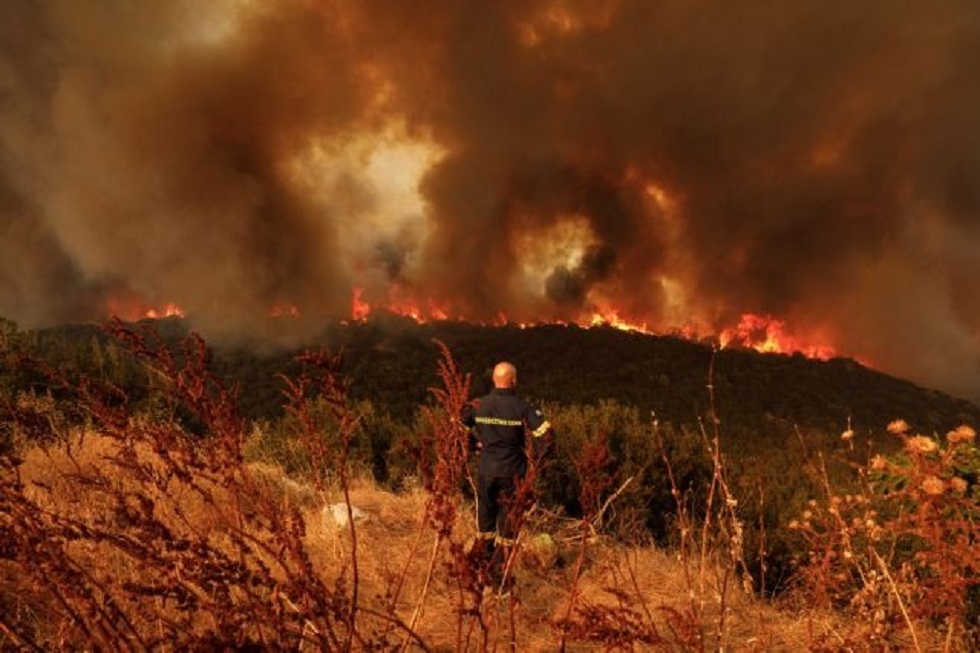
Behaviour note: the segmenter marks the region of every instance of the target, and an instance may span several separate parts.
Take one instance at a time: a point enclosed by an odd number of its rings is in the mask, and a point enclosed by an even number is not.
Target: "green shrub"
[[[710,476],[711,465],[699,436],[684,429],[661,428],[661,442],[655,437],[653,423],[635,407],[623,405],[611,400],[589,405],[546,405],[545,410],[555,429],[554,448],[539,480],[542,503],[559,507],[572,516],[581,516],[582,508],[579,504],[580,480],[575,472],[574,461],[579,459],[585,445],[604,437],[607,442],[614,472],[612,491],[623,489],[600,517],[606,530],[625,540],[642,539],[652,535],[661,542],[666,542],[676,510],[676,499],[672,494],[665,467],[665,456],[669,460],[680,487],[696,492]]]

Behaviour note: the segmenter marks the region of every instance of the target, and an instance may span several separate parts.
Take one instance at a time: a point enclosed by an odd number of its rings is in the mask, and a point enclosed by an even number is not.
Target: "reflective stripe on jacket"
[[[543,436],[551,426],[541,412],[517,395],[516,390],[496,388],[481,399],[476,407],[465,407],[460,421],[469,428],[475,428],[477,437],[482,445],[479,463],[479,474],[489,477],[505,477],[522,476],[526,473],[525,434],[527,429],[533,437]]]

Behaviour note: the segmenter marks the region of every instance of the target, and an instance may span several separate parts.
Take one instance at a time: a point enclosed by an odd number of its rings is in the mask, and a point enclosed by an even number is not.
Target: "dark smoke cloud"
[[[0,313],[28,324],[104,317],[108,301],[121,296],[180,304],[205,333],[223,336],[273,333],[281,327],[265,318],[273,305],[293,305],[312,318],[347,315],[355,287],[375,302],[395,294],[436,300],[471,318],[574,319],[604,306],[659,329],[693,324],[704,334],[732,325],[746,312],[774,315],[804,337],[820,338],[883,369],[980,399],[980,300],[975,279],[980,253],[980,8],[973,0],[887,4],[875,0],[723,3],[568,0],[439,3],[424,10],[393,0],[315,2],[304,0],[141,3],[14,0],[0,28]],[[438,150],[421,179],[422,208],[395,201],[357,145],[366,135],[389,140],[393,131]]]
[[[615,251],[608,247],[591,247],[584,253],[581,263],[573,269],[563,266],[558,266],[545,281],[545,288],[547,296],[559,305],[571,305],[577,308],[587,301],[589,288],[605,280],[614,268],[616,260]]]

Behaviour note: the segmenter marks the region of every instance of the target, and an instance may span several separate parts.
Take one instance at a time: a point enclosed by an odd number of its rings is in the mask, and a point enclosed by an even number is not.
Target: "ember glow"
[[[285,317],[298,318],[302,316],[300,309],[296,306],[286,303],[281,303],[273,306],[269,313],[271,317]]]
[[[654,4],[646,0],[542,0],[534,2],[444,2],[421,11],[396,0],[172,0],[162,3],[84,3],[13,0],[0,27],[0,97],[0,315],[28,327],[116,314],[132,319],[179,309],[209,340],[274,339],[314,334],[325,319],[362,319],[386,309],[423,320],[462,319],[482,324],[597,323],[647,333],[684,333],[757,349],[873,360],[881,370],[980,400],[980,293],[975,278],[980,245],[980,85],[974,83],[980,48],[980,5],[973,0],[896,4],[883,11],[879,0]]]
[[[155,306],[133,298],[124,299],[114,298],[107,301],[104,309],[105,313],[102,317],[112,317],[127,321],[134,321],[144,319],[161,319],[173,317],[184,318],[185,314],[183,309],[175,303],[162,303]]]

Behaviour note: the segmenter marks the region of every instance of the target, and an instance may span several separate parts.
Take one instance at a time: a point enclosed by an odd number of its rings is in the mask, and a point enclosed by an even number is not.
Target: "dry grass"
[[[684,640],[690,589],[677,556],[652,547],[621,547],[600,538],[590,542],[578,584],[575,621],[582,624],[566,650],[592,650],[599,644],[589,637],[606,638],[602,616],[617,617],[620,632],[630,634],[621,618],[627,612],[656,629],[663,651]],[[428,554],[438,536],[425,526],[429,496],[421,489],[397,495],[380,490],[369,481],[357,480],[350,485],[350,503],[368,516],[355,522],[359,535],[360,596],[366,607],[383,614],[402,571],[408,569],[395,613],[407,624],[425,584]],[[512,638],[521,651],[550,651],[556,648],[556,621],[563,617],[572,580],[572,564],[579,548],[571,522],[540,513],[532,514],[523,538],[528,543],[517,556],[518,591],[512,600],[482,606],[482,617],[489,623],[488,648],[507,648]],[[93,527],[115,518],[115,507],[94,481],[109,481],[122,491],[138,487],[126,466],[119,466],[120,447],[114,439],[91,433],[73,438],[68,444],[28,452],[20,469],[25,495],[48,514],[61,515]],[[272,465],[244,465],[255,472],[254,500],[270,500],[298,508],[305,523],[305,540],[316,573],[326,587],[349,574],[352,554],[348,530],[323,510],[344,500],[339,488],[318,490],[281,474]],[[805,647],[811,634],[805,621],[743,593],[724,597],[716,586],[704,597],[709,621],[717,622],[718,609],[728,610],[726,644],[739,650],[797,650]],[[457,636],[458,598],[447,552],[437,567],[415,633],[432,650],[453,649]],[[64,551],[106,585],[145,584],[160,570],[132,558],[112,543],[67,542]],[[189,526],[219,539],[237,505],[248,505],[248,497],[222,497],[217,487],[214,503],[199,502],[194,491],[174,484],[173,499],[181,504],[180,513],[159,514],[159,520],[176,534]],[[9,564],[4,567],[4,587],[17,590],[6,597],[16,611],[39,621],[42,642],[53,643],[69,624],[59,624],[59,610],[47,610],[46,591]],[[463,504],[458,536],[465,540],[474,534],[471,506]],[[162,463],[150,448],[139,445],[140,465],[158,466]],[[165,619],[168,607],[162,602],[154,609],[143,605],[143,611]],[[548,538],[536,538],[546,528],[553,530]],[[229,541],[225,553],[235,555],[234,546]],[[142,627],[153,629],[150,618]],[[721,577],[716,569],[708,577]]]

